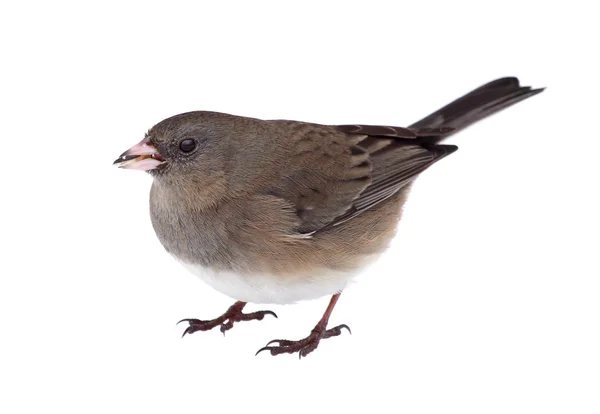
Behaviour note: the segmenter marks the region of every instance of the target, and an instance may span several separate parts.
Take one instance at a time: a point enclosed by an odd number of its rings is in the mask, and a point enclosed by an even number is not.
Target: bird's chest
[[[171,188],[155,185],[152,189],[150,200],[150,210],[153,227],[160,241],[166,250],[182,262],[197,264],[210,269],[233,270],[248,272],[256,272],[271,268],[282,269],[282,258],[298,254],[295,241],[291,235],[296,217],[290,210],[284,201],[270,196],[250,195],[244,198],[223,200],[213,207],[201,209],[196,206],[202,202],[197,197],[187,201],[185,195],[174,192]]]
[[[208,268],[225,266],[233,260],[235,255],[231,238],[230,225],[227,221],[235,218],[216,214],[208,214],[186,210],[175,205],[166,205],[150,201],[150,210],[152,223],[157,237],[166,250],[180,261],[188,263],[197,263]]]

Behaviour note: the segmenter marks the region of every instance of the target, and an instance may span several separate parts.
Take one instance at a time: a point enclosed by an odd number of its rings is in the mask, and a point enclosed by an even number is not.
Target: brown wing
[[[352,206],[347,212],[330,223],[330,227],[342,224],[391,197],[411,182],[423,171],[442,158],[457,150],[457,146],[449,145],[428,145],[432,137],[443,136],[452,132],[452,128],[407,128],[384,126],[350,125],[341,125],[337,129],[350,134],[367,134],[357,145],[367,152],[373,166],[371,175],[372,181],[368,187],[353,201]]]
[[[353,145],[351,136],[338,131],[333,127],[288,121],[270,121],[277,122],[277,129],[285,136],[285,140],[290,146],[290,157],[282,174],[267,190],[268,194],[285,199],[295,207],[299,222],[297,230],[302,233],[311,233],[328,225],[351,208],[353,202],[371,182],[372,164],[364,150]]]
[[[432,164],[458,148],[450,145],[422,146],[422,138],[445,134],[452,130],[448,128],[420,129],[384,126],[346,125],[331,127],[311,124],[287,123],[288,127],[292,127],[293,142],[292,173],[284,177],[269,192],[294,204],[300,223],[298,230],[303,233],[311,233],[344,223],[385,200],[402,189]]]

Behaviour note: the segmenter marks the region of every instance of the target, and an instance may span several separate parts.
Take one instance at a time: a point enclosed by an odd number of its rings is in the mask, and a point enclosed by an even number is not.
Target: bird
[[[243,313],[246,304],[286,304],[332,296],[322,317],[307,336],[298,340],[277,339],[269,342],[256,353],[267,352],[273,355],[297,353],[301,359],[317,348],[321,340],[341,335],[348,325],[328,326],[330,316],[343,291],[358,273],[381,256],[395,236],[403,205],[416,178],[433,164],[456,151],[458,146],[442,143],[446,138],[484,118],[543,91],[522,86],[516,77],[504,77],[485,84],[407,127],[372,125],[327,125],[287,120],[265,120],[207,111],[186,112],[164,119],[149,130],[142,141],[120,155],[114,163],[120,168],[147,171],[153,178],[150,194],[150,217],[156,235],[166,250],[188,270],[219,292],[236,301],[219,317],[210,320],[184,319],[178,323],[188,324],[182,336],[219,327],[224,334],[236,323],[278,316],[270,310]]]

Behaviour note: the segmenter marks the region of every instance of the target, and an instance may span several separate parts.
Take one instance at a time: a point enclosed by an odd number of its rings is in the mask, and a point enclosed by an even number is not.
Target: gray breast
[[[167,251],[178,259],[186,263],[197,264],[211,268],[230,269],[235,259],[232,249],[236,247],[227,228],[237,219],[224,212],[211,209],[197,210],[192,210],[180,199],[181,195],[168,193],[159,185],[153,184],[150,197],[150,212],[152,224],[159,240]],[[218,210],[225,209],[221,205]]]

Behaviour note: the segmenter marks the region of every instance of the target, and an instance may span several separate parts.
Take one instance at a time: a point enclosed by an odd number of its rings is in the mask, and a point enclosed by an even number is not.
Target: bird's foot
[[[326,330],[318,326],[313,329],[308,337],[297,341],[278,339],[268,342],[266,346],[258,350],[257,355],[263,351],[270,351],[272,356],[288,353],[294,353],[298,352],[300,358],[305,357],[317,348],[320,340],[340,335],[342,333],[342,329],[347,329],[350,334],[351,332],[350,328],[347,325],[343,324]],[[275,343],[277,345],[270,346]]]
[[[223,334],[232,328],[235,322],[255,320],[262,320],[267,315],[271,315],[277,318],[277,315],[271,311],[260,311],[244,314],[242,310],[246,303],[244,302],[235,302],[224,314],[217,318],[210,320],[188,319],[183,319],[177,323],[187,322],[189,325],[185,330],[182,336],[199,331],[208,331],[220,325],[220,330]]]

